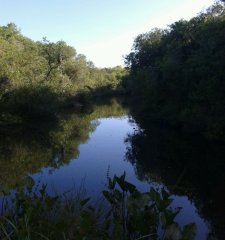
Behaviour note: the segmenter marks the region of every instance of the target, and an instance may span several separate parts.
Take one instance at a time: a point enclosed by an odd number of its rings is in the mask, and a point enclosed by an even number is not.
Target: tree
[[[47,68],[46,79],[48,80],[51,76],[51,75],[54,70],[58,70],[62,71],[63,65],[66,60],[73,58],[76,56],[76,52],[74,48],[67,45],[65,42],[61,41],[57,42],[58,43],[53,43],[44,38],[42,43],[39,43],[41,51],[41,55],[43,55],[47,62]]]

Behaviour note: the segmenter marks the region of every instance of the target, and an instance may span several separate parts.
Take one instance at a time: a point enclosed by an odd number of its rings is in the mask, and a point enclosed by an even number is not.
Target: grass
[[[182,228],[175,221],[176,214],[179,214],[180,208],[174,211],[170,206],[172,200],[168,192],[163,189],[159,192],[153,189],[145,193],[140,193],[133,184],[125,181],[125,173],[119,177],[108,178],[108,185],[106,189],[102,191],[103,198],[94,203],[91,198],[85,198],[81,187],[75,194],[65,194],[62,196],[50,196],[46,190],[47,186],[43,185],[39,188],[35,187],[34,182],[30,177],[27,181],[27,185],[16,190],[15,196],[11,196],[4,204],[4,212],[0,218],[0,238],[4,240],[34,240],[38,239],[53,240],[89,240],[87,239],[100,240],[117,239],[126,240],[157,239],[190,240],[194,239],[196,230],[195,224],[188,224]],[[159,229],[163,229],[163,234],[159,235]]]

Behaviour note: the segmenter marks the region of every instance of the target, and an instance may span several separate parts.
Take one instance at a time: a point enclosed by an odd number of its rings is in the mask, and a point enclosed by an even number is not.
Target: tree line
[[[5,26],[0,26],[0,123],[4,122],[23,121],[24,116],[33,117],[49,114],[54,114],[60,106],[72,105],[76,102],[84,101],[83,95],[109,95],[116,92],[124,92],[125,88],[138,105],[137,110],[145,115],[145,119],[170,124],[192,132],[200,132],[211,138],[224,139],[225,133],[225,99],[224,95],[225,87],[225,63],[224,59],[225,47],[225,2],[220,0],[207,9],[188,21],[182,19],[172,24],[165,29],[154,29],[149,32],[137,36],[134,42],[132,52],[125,57],[126,69],[118,66],[113,68],[96,68],[92,62],[87,60],[85,56],[77,53],[75,49],[62,41],[50,42],[45,38],[41,41],[36,42],[22,35],[15,24],[11,23]]]
[[[192,132],[200,132],[208,137],[216,139],[224,139],[225,133],[225,63],[224,59],[225,49],[225,5],[224,1],[217,1],[210,7],[206,11],[202,12],[188,21],[183,19],[172,24],[165,29],[154,29],[149,32],[137,36],[134,42],[132,52],[125,57],[126,65],[130,73],[128,77],[125,77],[123,84],[126,88],[128,92],[132,94],[132,98],[138,99],[138,111],[144,114],[146,120],[150,120],[177,126]]]
[[[0,26],[0,111],[1,121],[12,119],[16,117],[16,122],[22,116],[36,116],[44,114],[54,113],[60,105],[64,105],[68,98],[72,98],[81,94],[92,94],[97,91],[97,94],[108,94],[120,89],[121,81],[121,77],[125,74],[125,70],[119,66],[112,68],[98,68],[82,54],[78,54],[74,48],[68,45],[64,41],[50,42],[45,38],[41,41],[36,42],[22,35],[14,23],[10,23],[5,26]]]

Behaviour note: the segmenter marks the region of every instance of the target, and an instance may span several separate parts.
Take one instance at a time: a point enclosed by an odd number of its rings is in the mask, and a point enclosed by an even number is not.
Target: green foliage
[[[13,91],[9,92],[3,96],[1,102],[3,111],[4,109],[7,114],[13,114],[23,119],[27,117],[32,118],[51,115],[57,112],[57,109],[60,105],[60,100],[55,92],[52,91],[47,87],[36,86],[38,87],[22,87]]]
[[[43,185],[39,188],[34,185],[34,181],[30,178],[27,178],[25,182],[27,187],[17,189],[15,197],[12,197],[9,204],[5,204],[5,213],[0,219],[0,235],[1,239],[19,240],[30,239],[34,240],[37,239],[102,239],[104,232],[100,232],[97,227],[98,221],[98,215],[97,208],[92,207],[89,202],[89,198],[85,198],[82,196],[77,195],[68,199],[68,196],[61,197],[59,196],[50,196],[47,192],[47,186]]]
[[[125,173],[119,177],[116,176],[112,179],[108,178],[108,189],[102,192],[104,196],[110,204],[109,209],[104,212],[102,208],[90,203],[90,199],[80,195],[70,196],[71,197],[50,196],[47,192],[47,184],[40,187],[36,186],[32,178],[28,177],[24,180],[25,187],[17,188],[15,195],[4,204],[4,214],[0,219],[0,235],[1,239],[15,240],[32,239],[94,239],[137,239],[135,240],[147,238],[154,239],[192,240],[195,236],[195,224],[191,224],[185,225],[182,231],[178,224],[174,222],[175,218],[179,211],[173,211],[169,208],[171,201],[168,193],[164,190],[160,193],[153,189],[146,193],[142,193],[138,192],[135,186],[125,180]],[[161,223],[165,233],[161,236],[158,235],[158,229]],[[103,218],[103,212],[105,215],[105,221]]]
[[[46,80],[48,80],[53,77],[53,80],[58,71],[58,74],[62,73],[63,66],[66,61],[75,57],[76,53],[75,49],[69,46],[67,46],[65,42],[61,41],[60,41],[56,43],[49,42],[46,38],[44,38],[42,43],[39,43],[40,55],[44,57],[46,61],[46,67],[47,67],[45,75],[46,76]]]
[[[87,60],[84,55],[77,55],[75,49],[62,41],[55,42],[50,42],[45,38],[40,42],[35,42],[23,36],[18,29],[15,24],[11,23],[6,26],[0,26],[0,121],[2,116],[8,116],[8,123],[14,114],[14,118],[22,116],[29,117],[56,113],[64,104],[68,103],[68,99],[75,97],[81,93],[92,96],[100,96],[120,92],[122,92],[121,82],[122,76],[126,73],[124,69],[120,67],[101,69],[94,67],[93,63]]]
[[[114,176],[112,179],[108,177],[108,190],[103,191],[104,196],[110,204],[110,208],[107,213],[105,223],[107,228],[111,227],[112,235],[112,239],[142,239],[150,237],[150,239],[171,239],[175,240],[194,239],[196,233],[195,224],[184,225],[183,231],[175,221],[175,218],[180,211],[180,208],[173,210],[170,206],[172,200],[168,192],[162,188],[161,192],[151,188],[149,192],[144,193],[140,193],[133,184],[130,183],[125,180],[125,172],[121,177]],[[159,234],[159,228],[162,228],[164,232],[162,237]]]
[[[164,30],[154,29],[147,33],[139,35],[134,41],[133,50],[126,58],[126,63],[130,70],[130,77],[123,82],[128,88],[140,101],[141,110],[149,119],[157,121],[166,122],[173,125],[180,126],[190,131],[196,131],[204,133],[207,137],[220,139],[224,139],[225,133],[225,119],[224,108],[225,100],[224,96],[225,86],[225,67],[224,63],[225,41],[225,9],[224,5],[221,1],[216,3],[206,11],[191,19],[189,21],[181,20],[170,25],[168,29]]]

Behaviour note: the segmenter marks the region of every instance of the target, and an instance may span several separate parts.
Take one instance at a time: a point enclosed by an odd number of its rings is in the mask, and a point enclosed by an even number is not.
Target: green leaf
[[[125,181],[124,185],[125,183],[125,187],[131,194],[134,193],[135,189],[136,191],[136,186],[126,181]]]
[[[23,182],[26,187],[30,189],[32,189],[35,183],[35,182],[32,177],[28,176],[26,177],[25,178]]]
[[[153,188],[151,188],[148,194],[149,194],[151,200],[157,205],[159,205],[161,201],[161,198],[159,193]]]
[[[180,240],[182,236],[181,230],[179,225],[176,223],[170,225],[166,228],[165,232],[164,237],[165,240]]]
[[[186,225],[185,225],[182,232],[182,240],[193,240],[195,238],[197,230],[196,224],[195,223],[191,223]]]
[[[82,207],[87,204],[88,201],[89,203],[90,198],[87,198],[82,200],[81,199],[80,204]]]
[[[109,202],[109,203],[114,204],[114,200],[112,196],[109,192],[104,190],[103,192],[102,190],[102,192],[104,196]]]

